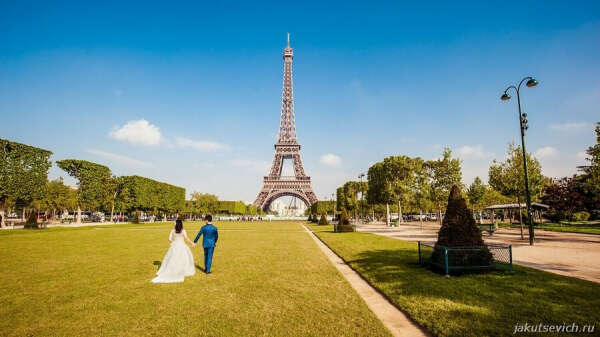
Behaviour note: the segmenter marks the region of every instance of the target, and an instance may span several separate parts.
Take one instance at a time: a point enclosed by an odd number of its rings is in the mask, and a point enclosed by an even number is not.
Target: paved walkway
[[[317,237],[303,225],[304,228],[315,241],[319,247],[330,261],[345,278],[363,299],[372,312],[376,315],[394,336],[430,336],[413,322],[401,311],[393,305],[363,279]]]
[[[508,244],[513,245],[513,262],[522,265],[554,273],[583,279],[600,283],[600,235],[545,231],[541,230],[536,230],[536,241],[534,247],[528,244],[527,230],[525,230],[525,240],[520,240],[520,229],[503,229],[497,231],[491,236],[484,233],[483,237],[486,242]],[[413,241],[437,241],[438,223],[424,223],[423,227],[417,224],[404,224],[399,227],[387,227],[383,224],[358,225],[357,230],[398,239]]]

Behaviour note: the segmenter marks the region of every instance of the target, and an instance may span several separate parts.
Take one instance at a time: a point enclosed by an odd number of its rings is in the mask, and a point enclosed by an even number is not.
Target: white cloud
[[[130,121],[121,127],[115,128],[109,135],[113,138],[121,141],[125,141],[133,144],[150,145],[156,145],[160,144],[163,138],[158,127],[149,123],[149,122],[143,119]]]
[[[476,145],[472,146],[468,145],[464,145],[459,147],[456,149],[457,154],[463,157],[479,157],[490,156],[494,154],[484,151],[484,150],[482,145]]]
[[[320,161],[323,164],[327,166],[334,167],[339,167],[341,164],[341,158],[338,156],[334,154],[328,153],[330,154],[325,154],[321,156]]]
[[[230,161],[231,164],[236,167],[247,169],[263,174],[267,174],[271,164],[270,162],[257,160],[239,159],[235,159]]]
[[[142,168],[143,167],[151,167],[153,164],[143,161],[139,160],[125,156],[107,152],[93,149],[87,149],[86,152],[105,159],[115,163],[130,167]]]
[[[203,152],[215,152],[213,151],[228,149],[229,146],[217,142],[209,141],[202,141],[194,140],[182,137],[175,137],[175,145],[181,147],[188,147]]]
[[[580,130],[585,128],[589,126],[589,124],[585,122],[571,122],[573,123],[568,123],[554,124],[550,125],[550,128],[556,130],[563,131]]]
[[[555,148],[550,146],[546,146],[546,147],[539,148],[539,149],[535,151],[535,156],[539,158],[546,158],[556,156],[554,155],[558,154],[558,150]]]

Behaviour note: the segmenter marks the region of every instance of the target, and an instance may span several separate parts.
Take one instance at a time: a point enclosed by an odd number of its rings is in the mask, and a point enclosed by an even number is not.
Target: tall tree
[[[412,194],[411,204],[415,209],[419,211],[419,220],[422,226],[423,214],[423,210],[429,210],[431,206],[431,202],[429,201],[430,185],[430,180],[425,161],[419,157],[413,158],[413,175],[414,173],[411,196]]]
[[[584,210],[585,206],[585,200],[584,189],[580,180],[575,176],[571,178],[564,178],[556,180],[549,184],[545,185],[544,190],[544,194],[542,197],[542,202],[550,207],[548,214],[552,221],[559,221],[564,219],[573,220],[573,214],[578,211]]]
[[[82,207],[91,210],[97,210],[110,202],[111,196],[110,191],[112,176],[109,168],[106,166],[83,160],[67,159],[56,162],[59,167],[78,180],[78,207],[77,222],[81,224],[81,213]]]
[[[526,200],[526,195],[524,175],[522,151],[520,146],[516,146],[511,141],[508,148],[506,161],[500,162],[494,160],[489,169],[489,177],[488,181],[490,186],[504,195],[511,198],[517,202],[519,206],[519,212],[521,227],[521,236],[523,239],[523,223],[520,205],[522,201]],[[544,183],[548,181],[542,174],[541,165],[537,159],[527,152],[526,158],[527,163],[529,186],[532,201],[539,199]]]
[[[586,152],[588,156],[587,160],[589,161],[590,165],[580,167],[584,173],[583,175],[577,178],[581,183],[583,188],[583,192],[585,196],[585,201],[586,209],[596,217],[600,217],[600,123],[597,123],[595,128],[596,140],[596,144],[588,148]]]
[[[344,188],[343,186],[336,188],[336,207],[337,211],[341,212],[341,210],[345,209],[345,201]]]
[[[367,197],[369,204],[386,204],[386,225],[390,226],[390,213],[389,204],[395,202],[395,196],[390,182],[387,175],[386,168],[383,162],[378,162],[370,167],[368,171],[368,186]]]
[[[43,202],[48,211],[52,211],[52,218],[55,219],[57,212],[61,212],[65,210],[75,210],[77,206],[77,191],[64,184],[62,177],[47,183],[47,192]]]
[[[5,219],[5,211],[10,204],[14,203],[29,204],[35,199],[39,200],[43,199],[46,188],[48,171],[51,165],[49,158],[53,152],[23,144],[10,141],[4,139],[0,139],[0,219],[1,217],[0,227],[4,227]]]
[[[219,200],[217,196],[212,194],[207,193],[193,192],[191,198],[194,203],[196,208],[201,215],[212,214],[217,213],[219,206]]]
[[[442,219],[442,210],[446,207],[450,191],[453,185],[457,185],[459,189],[462,187],[461,178],[462,180],[461,163],[458,158],[452,158],[452,153],[449,148],[445,148],[442,157],[436,160],[427,161],[426,166],[430,176],[430,200],[436,207],[438,211],[438,219],[441,225]]]
[[[481,223],[481,204],[485,195],[486,187],[478,176],[477,176],[467,190],[467,195],[471,204],[473,213],[475,213],[476,207],[479,211],[480,216],[479,218]]]
[[[402,205],[407,202],[411,194],[414,183],[415,160],[407,156],[403,155],[401,156],[391,156],[384,159],[384,165],[386,173],[386,178],[390,185],[393,198],[397,200],[398,206],[399,223],[403,223],[402,209]]]

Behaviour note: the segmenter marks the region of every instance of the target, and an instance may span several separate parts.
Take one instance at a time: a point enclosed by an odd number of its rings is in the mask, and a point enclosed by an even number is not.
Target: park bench
[[[487,232],[490,236],[493,235],[496,230],[494,224],[487,224],[485,225],[478,225],[480,231],[483,232]]]

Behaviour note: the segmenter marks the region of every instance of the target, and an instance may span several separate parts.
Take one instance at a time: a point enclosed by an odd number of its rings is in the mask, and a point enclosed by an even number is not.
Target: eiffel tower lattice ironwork
[[[291,196],[296,197],[303,201],[308,207],[318,200],[311,186],[311,178],[305,174],[302,162],[300,152],[301,147],[297,141],[296,133],[293,92],[292,67],[293,51],[290,45],[288,32],[287,45],[283,52],[284,68],[281,112],[280,127],[278,140],[275,146],[275,153],[271,169],[268,176],[264,176],[263,186],[253,205],[267,211],[272,202],[276,199],[285,196]],[[294,176],[282,176],[283,161],[290,158],[293,162],[294,172]]]

